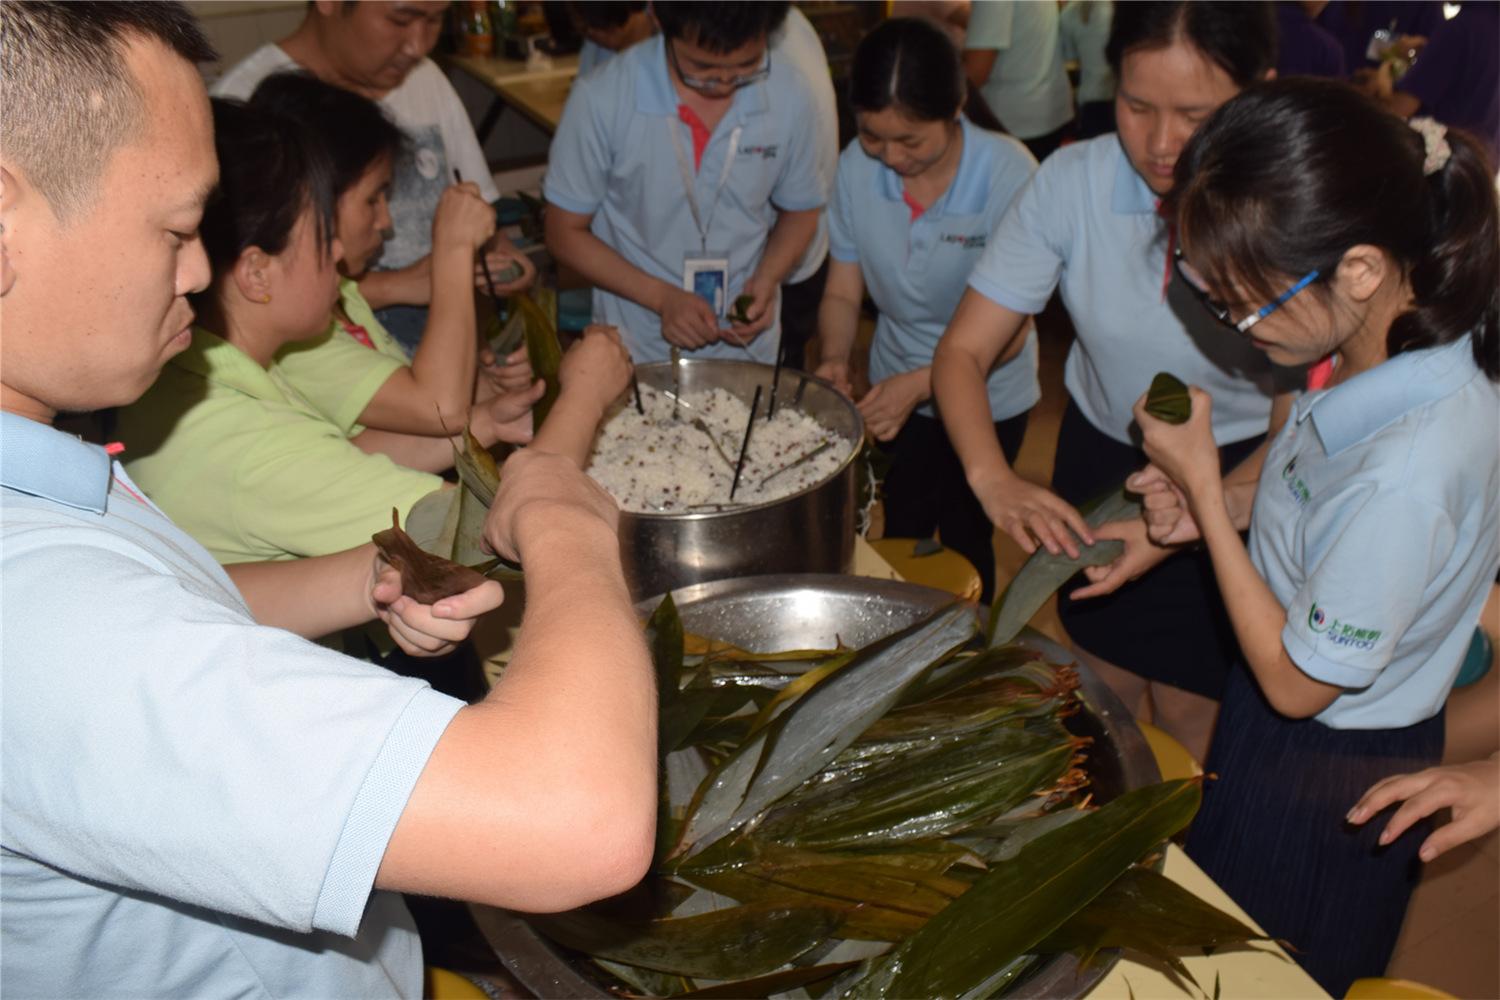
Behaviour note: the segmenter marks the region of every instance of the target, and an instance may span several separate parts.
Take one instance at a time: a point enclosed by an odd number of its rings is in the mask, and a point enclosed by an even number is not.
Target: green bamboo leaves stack
[[[986,997],[999,995],[1047,954],[1128,946],[1159,956],[1186,974],[1172,948],[1250,939],[1257,935],[1139,864],[1191,818],[1200,797],[1196,782],[1162,784],[1128,792],[1096,811],[1083,807],[1087,742],[1072,735],[1060,720],[1078,710],[1076,674],[1015,646],[967,649],[977,630],[972,605],[957,604],[864,649],[804,650],[761,656],[686,633],[669,596],[647,623],[647,640],[658,665],[664,771],[669,779],[694,761],[703,775],[685,811],[664,800],[661,846],[652,876],[626,896],[567,914],[530,918],[536,929],[591,961],[599,975],[637,996],[766,997],[801,987],[820,997]]]
[[[1110,563],[1123,552],[1123,542],[1107,538],[1091,546],[1079,545],[1080,556],[1074,559],[1061,552],[1055,555],[1040,547],[1026,562],[993,606],[987,633],[991,645],[1000,645],[1011,641],[1054,592],[1082,568]],[[1172,424],[1185,423],[1191,415],[1191,402],[1187,386],[1171,374],[1163,372],[1156,375],[1147,394],[1145,408],[1152,416]],[[1094,529],[1107,522],[1133,519],[1141,515],[1141,506],[1135,495],[1126,490],[1123,482],[1080,508],[1087,524]]]

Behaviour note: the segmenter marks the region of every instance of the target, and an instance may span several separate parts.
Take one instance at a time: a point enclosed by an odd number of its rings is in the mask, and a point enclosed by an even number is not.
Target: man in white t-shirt
[[[390,333],[411,353],[425,324],[432,219],[444,189],[454,181],[454,172],[479,185],[482,196],[491,203],[500,197],[464,106],[442,71],[427,56],[437,41],[448,5],[447,0],[397,0],[390,2],[319,0],[308,5],[304,21],[290,37],[261,47],[230,69],[212,88],[213,95],[247,99],[262,79],[276,72],[303,69],[328,82],[377,100],[411,141],[410,155],[396,170],[388,200],[395,235],[386,241],[379,264],[360,281],[360,289]],[[501,295],[530,284],[536,273],[528,258],[498,233],[488,252],[492,271],[519,262],[524,272],[514,282],[497,286]]]

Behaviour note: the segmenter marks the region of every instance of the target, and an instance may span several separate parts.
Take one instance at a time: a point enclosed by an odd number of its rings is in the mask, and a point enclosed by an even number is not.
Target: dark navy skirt
[[[1432,828],[1429,822],[1418,823],[1388,847],[1376,842],[1395,805],[1358,827],[1344,823],[1346,813],[1370,786],[1383,778],[1438,765],[1444,747],[1444,712],[1410,727],[1386,730],[1336,730],[1311,719],[1289,720],[1271,709],[1243,661],[1230,672],[1205,770],[1219,777],[1206,783],[1202,807],[1190,828],[1185,850],[1268,934],[1292,945],[1294,958],[1334,997],[1343,997],[1354,978],[1384,976],[1421,865],[1416,852]]]

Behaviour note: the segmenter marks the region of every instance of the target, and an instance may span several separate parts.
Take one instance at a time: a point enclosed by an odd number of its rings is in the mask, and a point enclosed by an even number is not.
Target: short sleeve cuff
[[[1324,683],[1357,690],[1369,687],[1379,677],[1382,667],[1361,668],[1338,662],[1318,654],[1305,640],[1304,636],[1289,624],[1284,629],[1282,635],[1283,644],[1292,662],[1304,673],[1313,679]]]
[[[376,394],[395,372],[406,366],[393,358],[377,354],[378,360],[370,359],[370,370],[356,383],[334,417],[336,423],[344,434],[350,434],[358,423],[359,418]],[[367,347],[362,349],[373,354]]]
[[[857,264],[860,259],[857,248],[850,246],[842,246],[834,243],[830,243],[829,254],[833,259],[845,263]]]
[[[776,208],[784,212],[796,212],[818,210],[824,209],[827,199],[819,195],[813,195],[804,200],[793,199],[789,200],[782,199],[781,197],[773,196],[772,201]]]
[[[567,212],[583,215],[593,215],[600,209],[602,202],[590,202],[574,199],[554,190],[549,185],[544,192],[546,201],[555,205]]]
[[[1009,290],[975,272],[971,274],[968,280],[969,286],[991,301],[1015,312],[1026,315],[1033,315],[1042,311],[1046,304],[1046,298],[1038,300],[1028,299]]]
[[[392,832],[434,747],[463,702],[425,687],[418,690],[389,732],[356,797],[337,844],[316,907],[312,923],[316,928],[352,937],[356,934]]]

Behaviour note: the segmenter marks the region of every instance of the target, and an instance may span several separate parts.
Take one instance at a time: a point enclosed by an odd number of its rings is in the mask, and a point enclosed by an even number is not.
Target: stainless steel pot
[[[954,600],[951,594],[914,584],[848,576],[805,574],[727,580],[679,589],[673,595],[686,629],[754,650],[831,648],[839,638],[847,645],[863,646],[910,625]],[[1065,721],[1072,733],[1093,739],[1085,766],[1095,803],[1107,802],[1127,790],[1162,780],[1154,758],[1127,708],[1101,680],[1062,647],[1029,628],[1016,641],[1043,653],[1052,662],[1073,665],[1080,675],[1083,710]],[[612,995],[521,918],[493,907],[470,905],[475,921],[508,970],[535,996],[560,1000],[600,1000]],[[1007,995],[1007,1000],[1084,997],[1119,959],[1119,949],[1107,949],[1085,966],[1073,954],[1055,956]],[[636,611],[643,618],[650,616],[660,596],[638,602]]]
[[[827,382],[797,370],[782,370],[776,406],[793,406],[855,444],[851,454],[832,476],[813,487],[783,499],[711,511],[662,514],[623,512],[620,521],[621,550],[627,580],[636,598],[715,580],[778,573],[816,572],[839,573],[853,568],[857,456],[865,428],[856,406]],[[774,369],[754,362],[703,360],[681,361],[680,388],[684,394],[722,387],[750,406],[757,386],[763,387],[761,415],[766,412]],[[635,370],[642,385],[671,391],[674,380],[671,362],[642,365]]]

